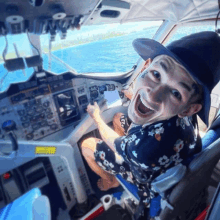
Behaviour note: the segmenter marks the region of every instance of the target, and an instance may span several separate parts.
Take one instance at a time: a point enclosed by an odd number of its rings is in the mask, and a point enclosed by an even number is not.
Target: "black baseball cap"
[[[196,82],[202,86],[203,90],[203,96],[204,104],[198,115],[208,127],[209,114],[211,103],[211,97],[210,95],[212,90],[219,81],[220,79],[220,38],[217,33],[209,31],[192,34],[187,36],[173,42],[165,47],[157,41],[151,39],[141,38],[137,39],[133,41],[133,46],[137,53],[145,60],[149,59],[149,58],[153,59],[157,56],[162,55],[167,55],[171,57],[183,66],[190,74]]]

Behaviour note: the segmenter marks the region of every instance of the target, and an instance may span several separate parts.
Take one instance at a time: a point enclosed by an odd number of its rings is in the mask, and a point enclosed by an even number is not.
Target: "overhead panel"
[[[91,13],[96,6],[99,0],[85,0],[81,1],[67,0],[24,0],[11,0],[7,1],[3,0],[0,0],[0,35],[9,34],[17,34],[26,32],[27,30],[32,33],[38,34],[42,34],[46,33],[51,29],[59,30],[64,32],[68,29],[73,29],[78,26],[87,15]]]

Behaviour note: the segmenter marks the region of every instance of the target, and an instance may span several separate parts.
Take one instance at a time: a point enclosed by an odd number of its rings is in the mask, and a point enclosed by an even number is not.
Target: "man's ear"
[[[197,113],[198,112],[202,109],[202,105],[201,104],[197,104],[198,103],[194,104],[191,104],[188,108],[188,109],[183,111],[183,112],[177,115],[181,118],[188,116],[192,116],[192,115]]]
[[[148,67],[152,62],[151,58],[150,58],[146,60],[143,68],[141,70],[141,74],[147,67],[148,69]]]

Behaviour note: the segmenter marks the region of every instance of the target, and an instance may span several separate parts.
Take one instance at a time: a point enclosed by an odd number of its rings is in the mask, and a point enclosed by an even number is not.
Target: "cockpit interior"
[[[129,24],[136,21],[135,28],[143,21],[153,22],[157,20],[161,22],[151,37],[161,43],[165,44],[171,39],[175,38],[175,32],[184,27],[211,27],[220,34],[218,27],[220,4],[217,0],[156,1],[150,0],[96,0],[92,1],[86,0],[77,1],[71,0],[16,0],[4,1],[0,0],[0,38],[5,44],[1,46],[2,50],[1,63],[0,80],[0,220],[21,219],[26,220],[58,220],[125,219],[132,219],[137,209],[139,201],[136,188],[118,176],[119,187],[105,191],[99,190],[97,186],[98,176],[94,174],[87,164],[82,155],[80,147],[83,140],[89,137],[101,138],[98,130],[92,119],[87,112],[88,104],[98,103],[102,113],[103,120],[112,128],[114,115],[119,112],[126,113],[129,101],[122,91],[132,85],[143,67],[144,61],[136,56],[129,64],[129,69],[125,71],[77,71],[77,66],[71,66],[71,59],[68,64],[52,53],[52,49],[58,39],[63,42],[68,42],[68,35],[73,37],[84,27],[107,27],[113,24]],[[180,166],[163,174],[153,184],[163,198],[160,206],[160,210],[152,208],[143,219],[169,220],[174,219],[194,219],[207,209],[206,207],[211,206],[207,219],[219,219],[219,213],[217,203],[218,199],[220,176],[220,166],[218,162],[220,158],[219,104],[220,88],[218,83],[212,94],[212,107],[210,115],[211,126],[207,129],[201,124],[204,137],[203,143],[204,149],[191,163],[188,168]],[[19,41],[12,44],[8,38],[23,35],[27,37],[26,43],[30,49],[29,55],[19,52]],[[116,94],[120,104],[113,106],[106,106],[106,91],[112,96]],[[52,71],[55,60],[65,67],[66,71]],[[25,80],[16,79],[17,70],[25,75]],[[82,59],[82,54],[76,49],[76,59]],[[123,54],[119,51],[119,56],[126,61],[128,54]],[[14,47],[14,56],[10,55],[9,46]],[[95,50],[85,52],[96,57]],[[117,34],[111,38],[113,42],[121,34]],[[43,44],[47,45],[47,54],[42,48]],[[141,37],[147,37],[148,28]],[[86,68],[89,59],[83,61]],[[104,62],[98,65],[106,66]],[[133,36],[138,35],[135,30]],[[85,43],[86,48],[90,43]],[[73,44],[71,51],[75,49]]]

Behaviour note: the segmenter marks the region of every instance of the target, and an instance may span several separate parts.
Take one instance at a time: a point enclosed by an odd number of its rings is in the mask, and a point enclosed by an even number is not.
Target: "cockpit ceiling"
[[[219,10],[218,0],[155,0],[130,0],[131,6],[130,10],[123,19],[122,22],[127,22],[132,20],[136,21],[143,20],[169,20],[177,23],[181,22],[185,22],[197,20],[201,20],[206,19],[215,18]]]
[[[23,33],[27,31],[40,35],[50,32],[61,32],[64,39],[67,30],[76,28],[82,25],[90,25],[108,23],[113,23],[117,22],[124,23],[131,21],[169,20],[175,23],[215,18],[219,10],[218,0],[127,0],[123,1],[117,0],[24,0],[0,0],[0,36],[6,34],[16,34]]]

